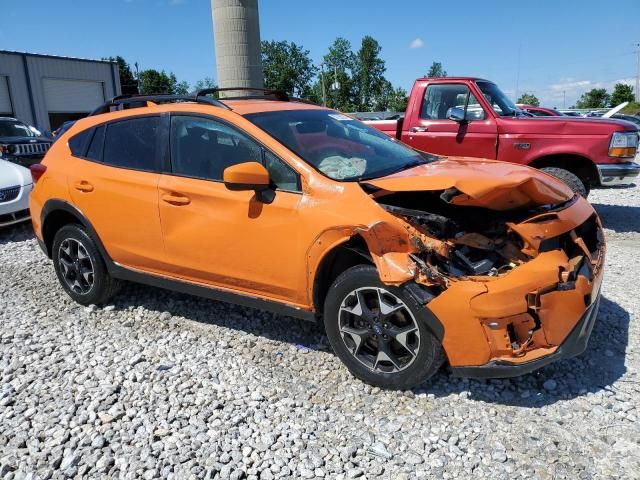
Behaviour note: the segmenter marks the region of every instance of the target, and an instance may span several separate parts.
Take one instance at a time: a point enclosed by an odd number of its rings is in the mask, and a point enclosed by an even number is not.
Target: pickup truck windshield
[[[357,181],[376,178],[428,162],[435,161],[437,157],[414,150],[378,131],[348,116],[332,110],[291,110],[264,112],[245,115],[247,119],[276,139],[325,176],[338,181]]]
[[[516,106],[499,88],[496,84],[484,81],[475,82],[496,113],[501,116],[517,116],[520,110]]]
[[[0,120],[0,137],[34,137],[35,135],[28,126],[19,121],[13,120]]]

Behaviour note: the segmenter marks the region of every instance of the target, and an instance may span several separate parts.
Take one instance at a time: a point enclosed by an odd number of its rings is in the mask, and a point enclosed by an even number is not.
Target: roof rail
[[[193,102],[206,104],[230,110],[230,108],[219,100],[208,97],[195,95],[180,95],[168,94],[146,95],[139,95],[124,95],[116,96],[95,109],[87,116],[92,116],[110,112],[114,106],[116,110],[121,107],[124,108],[137,108],[146,106],[147,102]]]
[[[285,92],[281,90],[246,87],[228,87],[224,88],[211,88],[200,90],[195,94],[196,98],[203,97],[207,95],[217,94],[221,92],[229,91],[258,92],[258,95],[253,95],[226,97],[219,100],[223,102],[229,100],[253,100],[257,99],[304,103],[316,105],[315,103],[309,100],[299,98],[290,96]]]

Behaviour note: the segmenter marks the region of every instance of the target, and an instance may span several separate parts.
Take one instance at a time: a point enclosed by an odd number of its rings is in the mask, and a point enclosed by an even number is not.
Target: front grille
[[[4,189],[0,189],[0,203],[4,203],[9,202],[15,200],[18,196],[20,192],[21,186],[12,186]]]
[[[21,222],[28,220],[30,217],[30,211],[27,209],[8,214],[0,215],[0,227],[12,225]]]
[[[34,155],[45,154],[50,147],[52,143],[43,142],[39,143],[17,144],[13,146],[16,149],[12,152],[14,156],[15,155]]]

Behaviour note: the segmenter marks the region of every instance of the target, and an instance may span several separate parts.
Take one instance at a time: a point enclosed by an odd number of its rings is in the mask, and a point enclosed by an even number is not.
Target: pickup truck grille
[[[50,147],[52,143],[45,142],[40,143],[16,144],[15,143],[14,148],[13,155],[31,155],[44,154]]]
[[[4,203],[9,202],[16,199],[20,192],[21,186],[12,186],[4,189],[0,189],[0,203]]]

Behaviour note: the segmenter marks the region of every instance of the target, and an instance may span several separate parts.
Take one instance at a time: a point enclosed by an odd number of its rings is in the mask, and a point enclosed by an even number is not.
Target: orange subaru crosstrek
[[[42,249],[51,259],[63,289],[76,301],[84,305],[106,303],[125,279],[314,320],[321,316],[332,348],[354,375],[365,381],[385,388],[408,388],[432,376],[445,361],[456,375],[503,378],[529,372],[552,361],[581,353],[586,347],[597,313],[605,245],[600,221],[589,203],[556,179],[532,168],[487,160],[438,157],[412,149],[346,115],[272,91],[239,92],[247,96],[216,100],[211,89],[192,96],[117,97],[74,125],[52,146],[42,163],[31,168],[36,183],[30,200],[33,223]]]

